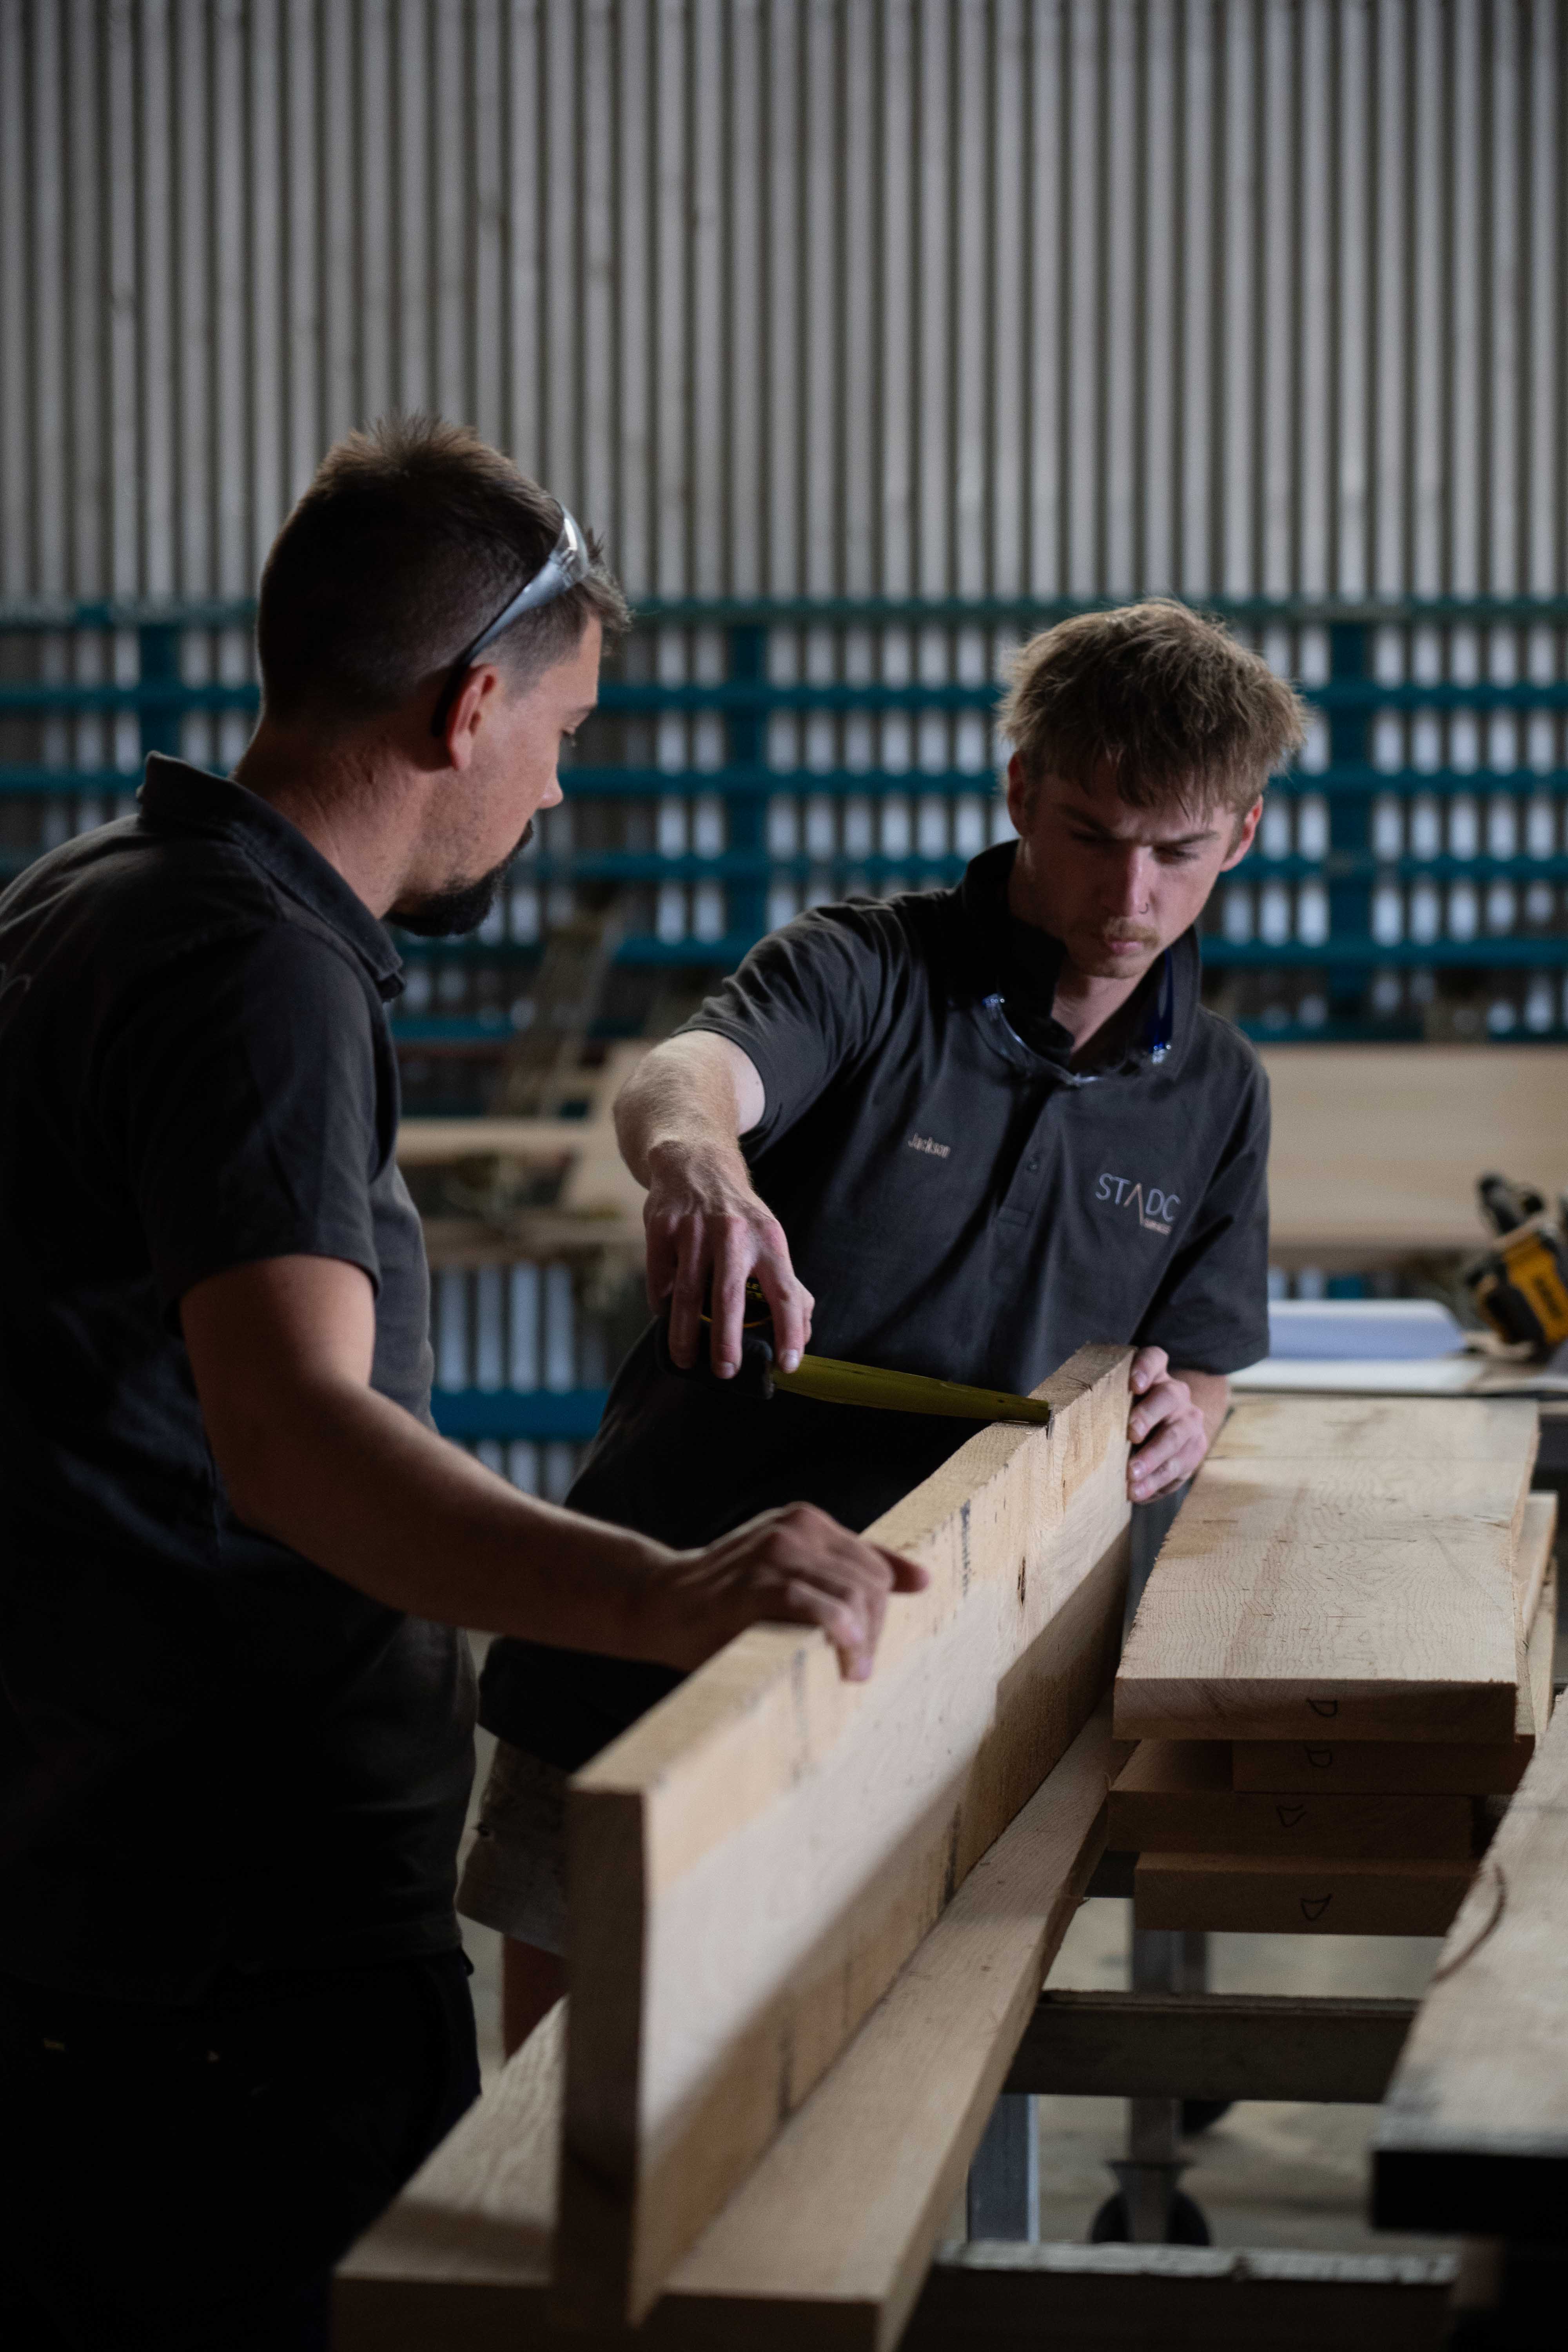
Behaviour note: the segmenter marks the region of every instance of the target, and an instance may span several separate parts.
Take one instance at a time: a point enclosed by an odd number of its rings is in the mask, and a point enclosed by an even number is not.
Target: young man
[[[527,1499],[437,1436],[430,1422],[426,1274],[417,1218],[396,1169],[397,1077],[386,1013],[401,969],[383,919],[437,934],[477,926],[536,810],[558,803],[557,751],[594,707],[602,636],[625,622],[620,592],[559,505],[469,434],[418,421],[353,437],[331,454],[268,559],[257,624],[264,715],[233,781],[153,758],[137,814],[40,859],[0,900],[0,2338],[18,2352],[325,2347],[329,2268],[478,2091],[474,2031],[452,1895],[472,1761],[468,1625],[687,1669],[759,1617],[817,1623],[864,1675],[889,1591],[924,1579],[807,1508],[774,1513],[708,1547],[679,1549]]]
[[[1248,1045],[1201,1003],[1196,922],[1215,884],[1251,846],[1268,777],[1304,740],[1300,699],[1256,656],[1183,606],[1154,602],[1064,623],[1022,650],[1005,705],[1009,810],[1020,838],[975,858],[959,888],[816,909],[763,942],[692,1021],[642,1064],[616,1107],[623,1155],[646,1186],[649,1300],[667,1313],[622,1366],[573,1504],[672,1542],[698,1542],[798,1491],[861,1528],[970,1433],[962,1424],[733,1391],[747,1280],[761,1286],[785,1365],[813,1339],[820,1354],[1026,1391],[1088,1340],[1132,1342],[1130,1494],[1141,1502],[1172,1492],[1195,1471],[1227,1409],[1227,1373],[1266,1353],[1267,1082]],[[508,1933],[509,2025],[519,2034],[554,1996],[560,1979],[559,1822],[563,1780],[676,1678],[503,1642],[486,1665],[481,1718],[502,1738],[459,1905]],[[711,1377],[696,1378],[710,1302]]]

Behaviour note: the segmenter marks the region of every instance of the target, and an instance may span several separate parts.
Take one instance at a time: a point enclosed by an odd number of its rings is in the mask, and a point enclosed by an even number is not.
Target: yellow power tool
[[[1502,1340],[1549,1354],[1568,1338],[1568,1195],[1552,1216],[1541,1193],[1494,1173],[1481,1177],[1477,1187],[1482,1211],[1498,1237],[1496,1245],[1468,1263],[1462,1271],[1479,1312]]]

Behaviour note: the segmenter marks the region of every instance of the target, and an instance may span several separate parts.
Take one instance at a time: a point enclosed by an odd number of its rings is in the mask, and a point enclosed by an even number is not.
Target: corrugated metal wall
[[[633,592],[1549,590],[1567,587],[1568,10],[1556,0],[0,0],[0,596],[247,593],[280,515],[335,434],[387,406],[433,406],[474,421],[603,528]]]

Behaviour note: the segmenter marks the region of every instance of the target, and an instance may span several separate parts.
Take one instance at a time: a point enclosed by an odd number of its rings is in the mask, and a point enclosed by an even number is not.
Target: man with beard
[[[258,604],[262,719],[232,780],[154,756],[134,815],[38,860],[0,900],[0,2333],[11,2347],[324,2347],[329,2267],[476,2095],[475,2036],[452,1894],[471,1769],[472,1685],[463,1625],[687,1670],[758,1618],[821,1625],[851,1675],[868,1674],[887,1595],[924,1578],[806,1507],[774,1511],[710,1545],[677,1548],[526,1498],[434,1433],[426,1266],[417,1217],[396,1169],[397,1071],[386,1014],[401,970],[383,918],[435,934],[478,924],[535,811],[559,803],[557,751],[594,707],[602,640],[625,624],[624,602],[592,545],[555,501],[468,433],[416,420],[354,436],[330,454],[270,551]]]
[[[1228,1373],[1267,1353],[1267,1080],[1247,1041],[1202,1003],[1196,923],[1216,881],[1251,845],[1268,778],[1303,740],[1302,705],[1260,658],[1186,607],[1158,601],[1066,621],[1022,648],[1000,722],[1012,745],[1006,803],[1018,837],[974,858],[958,887],[814,909],[762,942],[690,1021],[642,1063],[616,1106],[621,1150],[647,1192],[648,1292],[658,1317],[617,1373],[597,1437],[569,1500],[669,1542],[700,1542],[788,1494],[803,1493],[849,1526],[862,1529],[972,1432],[921,1414],[857,1412],[739,1381],[747,1284],[763,1293],[784,1367],[811,1341],[818,1354],[1014,1391],[1029,1390],[1087,1341],[1131,1344],[1129,1493],[1136,1503],[1172,1494],[1196,1469],[1226,1413]],[[563,1920],[561,1817],[565,1777],[672,1685],[669,1673],[505,1641],[487,1659],[480,1714],[500,1740],[458,1901],[463,1911],[506,1932],[507,2024],[515,2041],[559,1992]]]

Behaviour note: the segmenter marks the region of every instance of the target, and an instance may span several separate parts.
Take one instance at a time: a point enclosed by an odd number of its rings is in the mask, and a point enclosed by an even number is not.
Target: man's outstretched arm
[[[689,1032],[665,1042],[647,1055],[622,1089],[615,1108],[618,1141],[627,1167],[648,1190],[645,1212],[648,1297],[655,1309],[670,1301],[669,1345],[674,1362],[687,1369],[699,1360],[704,1308],[711,1311],[711,1362],[720,1377],[731,1377],[739,1367],[745,1285],[754,1276],[772,1309],[775,1349],[783,1369],[794,1370],[809,1339],[814,1301],[795,1275],[784,1230],[752,1187],[739,1139],[762,1119],[765,1106],[762,1077],[743,1050],[714,1033]]]
[[[374,1292],[366,1274],[342,1260],[292,1255],[239,1266],[196,1284],[181,1301],[182,1323],[212,1451],[237,1516],[362,1591],[395,1608],[456,1624],[689,1669],[755,1621],[818,1625],[837,1648],[847,1677],[868,1676],[889,1594],[922,1589],[926,1571],[855,1537],[810,1505],[769,1512],[701,1551],[680,1551],[524,1496],[368,1386],[374,1343]]]

